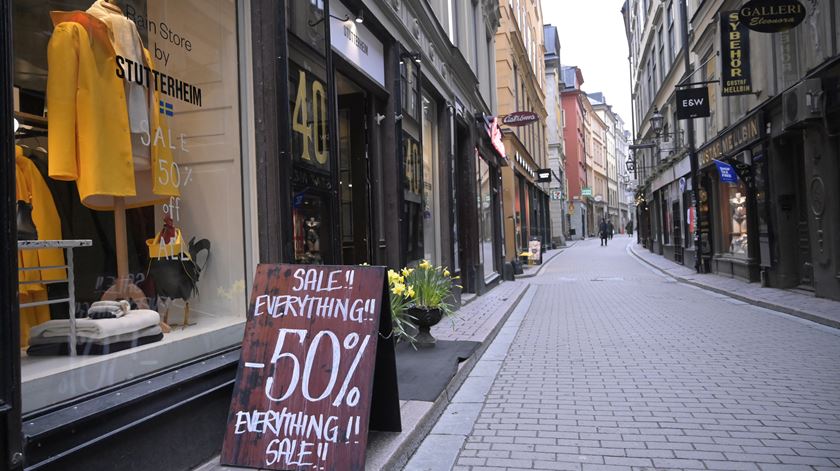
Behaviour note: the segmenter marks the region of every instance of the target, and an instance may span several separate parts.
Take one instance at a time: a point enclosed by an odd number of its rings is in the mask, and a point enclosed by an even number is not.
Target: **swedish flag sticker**
[[[174,108],[172,103],[169,103],[159,99],[159,113],[169,117],[174,116]]]

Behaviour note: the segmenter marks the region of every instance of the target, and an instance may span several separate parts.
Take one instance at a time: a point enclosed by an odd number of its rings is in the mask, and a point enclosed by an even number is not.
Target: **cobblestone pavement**
[[[637,261],[625,251],[629,239],[615,238],[605,249],[595,240],[582,241],[556,258],[540,275],[530,280],[529,307],[519,318],[512,316],[505,328],[518,328],[502,352],[481,361],[473,374],[488,375],[484,394],[454,401],[428,439],[405,469],[451,469],[464,470],[503,469],[620,470],[669,471],[687,469],[748,470],[827,470],[840,468],[840,331],[774,312],[674,281]],[[446,446],[457,445],[448,462],[428,458],[445,455]],[[492,354],[499,337],[484,355]]]

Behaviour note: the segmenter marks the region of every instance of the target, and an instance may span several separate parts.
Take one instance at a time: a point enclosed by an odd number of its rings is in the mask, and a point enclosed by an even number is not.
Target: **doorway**
[[[797,263],[799,288],[810,291],[814,291],[813,268],[813,263],[811,251],[810,229],[809,224],[809,214],[807,198],[807,187],[806,182],[804,157],[795,158],[795,168],[797,223],[796,243],[797,249]],[[803,145],[801,140],[797,140],[795,147],[800,151],[792,155],[803,156]]]
[[[351,265],[371,262],[371,213],[368,144],[368,95],[363,88],[342,74],[337,72],[336,79],[338,134],[339,210],[340,230],[341,263]]]

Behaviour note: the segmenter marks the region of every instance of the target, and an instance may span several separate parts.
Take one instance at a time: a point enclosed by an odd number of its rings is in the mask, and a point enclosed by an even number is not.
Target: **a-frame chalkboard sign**
[[[368,430],[401,431],[393,339],[391,335],[390,305],[384,267],[260,264],[257,269],[250,301],[241,357],[226,427],[221,459],[221,464],[265,469],[314,470],[364,470]]]

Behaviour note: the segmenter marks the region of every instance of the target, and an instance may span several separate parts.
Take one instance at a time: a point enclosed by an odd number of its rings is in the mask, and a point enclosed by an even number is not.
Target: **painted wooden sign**
[[[381,314],[390,312],[387,308],[383,310],[384,268],[361,266],[262,265],[258,266],[252,291],[239,368],[228,418],[221,458],[222,464],[267,469],[314,470],[364,470],[373,383],[374,365],[378,366],[377,345]],[[395,387],[392,400],[397,400]]]

